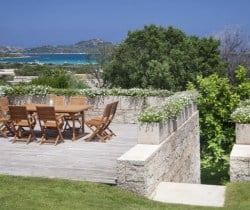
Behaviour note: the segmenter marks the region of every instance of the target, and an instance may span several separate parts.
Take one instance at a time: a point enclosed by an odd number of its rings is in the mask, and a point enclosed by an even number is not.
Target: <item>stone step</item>
[[[217,207],[223,207],[224,205],[225,192],[226,188],[225,186],[212,185],[194,184],[181,183],[165,182],[161,182],[157,187],[152,195],[152,200],[158,201],[166,203],[170,203],[190,205],[206,206]]]
[[[230,155],[230,181],[233,182],[246,182],[250,181],[250,172],[249,168],[250,164],[250,145],[246,145],[234,144],[233,148]]]

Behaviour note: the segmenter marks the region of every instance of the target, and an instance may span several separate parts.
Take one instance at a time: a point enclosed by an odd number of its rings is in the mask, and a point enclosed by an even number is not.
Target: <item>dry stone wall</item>
[[[85,112],[86,119],[102,115],[104,109],[106,104],[111,103],[109,102],[119,101],[115,117],[113,121],[119,123],[136,123],[138,114],[139,114],[144,106],[154,106],[160,104],[162,104],[166,97],[142,97],[122,96],[97,96],[92,98],[88,98],[88,104],[92,105],[92,109]],[[22,96],[10,96],[9,99],[11,104],[16,104],[20,105],[28,103],[39,103],[49,104],[50,99],[54,97],[50,95],[42,96],[20,95]],[[69,101],[69,97],[65,97],[67,104]]]
[[[172,129],[165,139],[159,143],[153,143],[146,140],[140,140],[140,144],[138,144],[118,159],[118,186],[122,188],[145,196],[150,197],[157,185],[163,181],[193,183],[200,183],[200,151],[199,128],[199,115],[195,105],[192,110],[186,118],[184,116],[180,116],[178,120],[173,119],[172,123],[176,124],[176,128],[172,125]],[[167,127],[165,130],[169,130]]]

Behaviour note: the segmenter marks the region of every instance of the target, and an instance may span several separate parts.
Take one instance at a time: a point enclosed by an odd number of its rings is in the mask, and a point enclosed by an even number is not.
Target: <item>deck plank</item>
[[[105,143],[99,142],[84,142],[85,137],[73,142],[67,138],[64,143],[61,143],[56,146],[52,144],[45,144],[41,145],[37,142],[32,142],[28,145],[24,142],[11,143],[11,136],[7,139],[0,137],[0,174],[32,176],[69,179],[115,184],[117,179],[116,169],[117,165],[116,160],[124,153],[134,146],[137,142],[137,126],[134,124],[114,124],[110,127],[115,131],[117,135]]]

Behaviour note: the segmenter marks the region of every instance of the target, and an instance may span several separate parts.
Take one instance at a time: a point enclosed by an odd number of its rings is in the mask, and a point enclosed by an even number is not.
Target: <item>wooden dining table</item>
[[[72,120],[72,141],[73,141],[80,138],[85,135],[84,122],[84,112],[93,107],[90,105],[55,105],[55,112],[59,114],[68,114]],[[48,106],[50,105],[42,104],[25,104],[27,111],[31,113],[35,113],[36,111],[36,107],[39,106]],[[81,132],[77,133],[76,132],[76,127],[75,122],[76,120],[75,115],[78,113],[80,113],[82,118],[81,123]]]

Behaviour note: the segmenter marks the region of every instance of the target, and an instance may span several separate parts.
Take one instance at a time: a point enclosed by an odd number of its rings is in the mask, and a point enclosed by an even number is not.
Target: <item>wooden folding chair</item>
[[[87,98],[83,96],[71,96],[70,99],[69,105],[86,105],[87,103]],[[71,129],[72,128],[69,122],[73,120],[72,119],[69,115],[64,115],[65,123],[65,125],[64,130],[69,129]],[[81,119],[82,121],[82,117],[81,113],[76,113],[74,117],[75,121],[77,121],[79,124],[81,129],[82,124]]]
[[[45,143],[54,143],[56,146],[60,141],[64,142],[64,141],[61,130],[62,130],[64,124],[64,120],[63,115],[56,115],[55,110],[55,108],[51,106],[37,106],[36,109],[39,122],[42,134],[42,138],[40,144]],[[56,138],[48,138],[48,134],[49,130],[55,130],[57,131],[57,135]]]
[[[17,141],[26,141],[27,143],[28,144],[31,140],[36,138],[34,132],[34,128],[36,123],[36,119],[32,115],[28,113],[26,107],[24,106],[13,106],[9,105],[9,112],[13,131],[15,134],[13,141],[12,140],[13,143]],[[28,135],[28,137],[24,137]],[[26,130],[24,129],[25,127],[26,129]]]
[[[8,137],[7,133],[10,132],[14,135],[14,132],[11,126],[11,122],[9,114],[9,101],[7,97],[0,97],[0,134],[4,137]]]
[[[83,105],[87,104],[87,98],[83,96],[72,96],[71,95],[69,104],[72,105]]]
[[[4,115],[10,114],[9,113],[9,106],[8,108],[9,104],[10,106],[9,101],[7,97],[0,97],[0,107]]]
[[[107,126],[109,123],[110,116],[112,107],[112,103],[108,104],[107,104],[104,110],[102,117],[98,118],[93,118],[85,122],[85,124],[89,127],[92,132],[92,133],[89,137],[84,140],[89,141],[90,141],[96,138],[98,138],[102,141],[105,142],[109,137],[109,136],[105,130],[107,127]]]
[[[102,131],[106,134],[107,138],[107,139],[111,139],[112,136],[116,136],[116,135],[109,127],[110,123],[112,122],[116,112],[119,101],[118,101],[111,103],[112,107],[111,105],[110,115],[107,123],[104,129],[103,130],[105,131]],[[92,118],[93,121],[93,119],[97,121],[102,119],[99,117],[95,118]]]
[[[1,135],[6,138],[8,137],[7,132],[8,131],[7,126],[9,120],[5,118],[4,113],[3,115],[2,110],[0,110],[0,135]]]
[[[110,139],[112,136],[116,136],[116,135],[109,127],[110,123],[112,122],[116,112],[118,104],[118,101],[114,102],[113,101],[110,113],[110,115],[107,125],[106,123],[106,127],[104,129],[105,132],[107,132],[107,136],[108,134]]]

